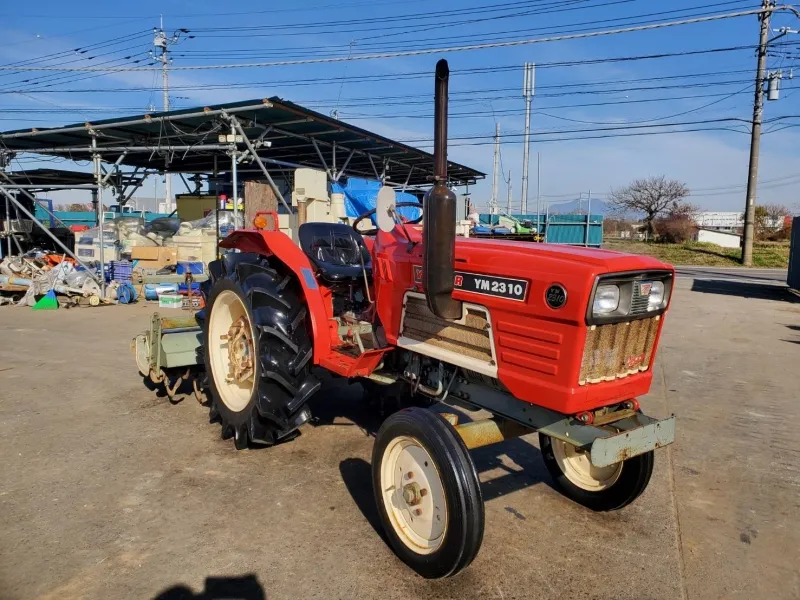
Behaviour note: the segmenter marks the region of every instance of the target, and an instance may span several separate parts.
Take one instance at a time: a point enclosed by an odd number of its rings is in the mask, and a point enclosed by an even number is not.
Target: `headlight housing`
[[[619,307],[620,293],[620,287],[614,284],[605,284],[597,287],[593,302],[592,312],[593,316],[605,315],[614,312]]]
[[[656,311],[664,306],[666,298],[665,295],[665,286],[663,281],[653,281],[648,298],[648,312]]]
[[[664,313],[668,304],[672,287],[673,273],[668,271],[648,271],[607,274],[597,278],[587,310],[586,319],[587,324],[594,325],[627,321],[643,318],[648,318]]]

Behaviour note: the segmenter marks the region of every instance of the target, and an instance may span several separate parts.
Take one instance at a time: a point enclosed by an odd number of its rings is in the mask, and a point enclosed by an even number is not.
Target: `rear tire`
[[[574,446],[539,432],[540,447],[545,464],[557,487],[566,496],[572,500],[595,511],[609,511],[621,509],[631,503],[643,493],[651,478],[654,462],[654,452],[648,452],[608,467],[599,468],[592,466],[587,453],[576,450]]]
[[[469,565],[477,554],[482,542],[484,527],[484,506],[476,470],[466,447],[454,428],[437,414],[421,408],[411,408],[394,413],[384,422],[377,435],[372,458],[372,475],[374,492],[380,518],[390,545],[399,558],[420,575],[427,578],[439,578],[454,575]]]
[[[207,306],[198,320],[203,326],[203,357],[208,377],[211,420],[221,421],[223,439],[233,438],[236,449],[242,449],[251,444],[272,445],[287,437],[311,417],[306,401],[321,385],[310,373],[313,348],[307,322],[307,308],[300,299],[297,282],[278,263],[274,267],[263,256],[249,253],[235,253],[210,263],[211,284],[208,291]]]

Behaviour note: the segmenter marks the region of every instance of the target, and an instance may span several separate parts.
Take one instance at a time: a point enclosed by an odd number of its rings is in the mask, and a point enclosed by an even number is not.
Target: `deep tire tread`
[[[202,354],[209,380],[210,420],[220,420],[223,439],[233,438],[236,449],[243,449],[252,444],[271,445],[283,439],[290,439],[294,430],[309,417],[305,403],[320,386],[311,373],[310,359],[313,347],[307,323],[308,312],[299,292],[299,285],[283,266],[254,253],[233,253],[209,264],[210,281],[207,303]],[[208,323],[216,296],[223,290],[232,290],[243,300],[254,328],[254,344],[258,354],[256,382],[250,402],[242,411],[234,412],[227,408],[221,400],[215,386],[207,350]]]

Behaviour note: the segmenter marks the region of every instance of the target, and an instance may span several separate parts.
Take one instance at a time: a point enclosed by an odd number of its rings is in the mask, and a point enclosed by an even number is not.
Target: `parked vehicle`
[[[382,189],[375,209],[363,213],[353,224],[309,222],[298,212],[298,247],[286,233],[273,229],[236,230],[220,246],[237,250],[210,264],[205,309],[197,314],[197,329],[177,322],[134,339],[140,371],[158,380],[166,375],[160,365],[169,365],[182,377],[204,369],[211,415],[238,449],[287,441],[312,415],[307,401],[321,386],[313,368],[363,383],[368,391],[410,407],[389,415],[377,433],[372,458],[372,482],[380,519],[392,549],[415,571],[428,579],[454,575],[469,565],[482,545],[485,510],[478,478],[469,450],[537,431],[544,462],[560,492],[594,511],[618,510],[632,502],[648,487],[656,450],[674,441],[674,417],[659,421],[642,414],[636,397],[649,391],[657,344],[671,296],[674,268],[654,259],[591,249],[455,237],[457,196],[447,187],[447,63],[442,59],[436,66],[435,185],[425,196],[422,218],[406,221],[399,219],[393,190]],[[459,424],[457,414],[442,415],[423,407],[435,402],[490,411],[492,418]],[[358,225],[375,214],[379,228],[361,232]],[[182,340],[166,343],[172,332]]]

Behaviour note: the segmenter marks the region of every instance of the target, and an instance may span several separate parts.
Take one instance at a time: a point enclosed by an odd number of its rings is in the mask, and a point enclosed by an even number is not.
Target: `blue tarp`
[[[332,193],[343,193],[345,197],[345,209],[348,217],[355,218],[375,207],[378,192],[381,187],[381,183],[377,181],[351,177],[344,186],[337,183],[332,184]],[[412,207],[398,209],[398,213],[408,219],[417,219],[420,215],[420,210]],[[395,191],[396,202],[410,202],[419,203],[418,199],[413,194]],[[372,223],[376,223],[373,214]]]

